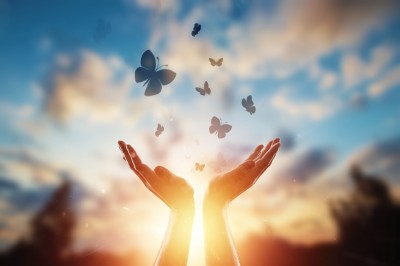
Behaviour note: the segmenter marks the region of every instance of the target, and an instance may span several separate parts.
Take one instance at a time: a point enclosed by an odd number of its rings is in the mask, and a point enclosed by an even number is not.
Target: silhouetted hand
[[[124,155],[124,159],[128,162],[130,168],[140,179],[149,190],[159,198],[171,209],[176,211],[183,210],[194,207],[193,193],[193,189],[189,183],[184,179],[175,175],[165,168],[161,166],[157,166],[153,171],[150,167],[143,163],[131,145],[127,144],[123,141],[118,142],[120,148]]]
[[[162,244],[154,265],[159,266],[169,266],[171,265],[182,266],[187,264],[188,255],[194,215],[194,204],[193,189],[186,180],[175,175],[164,167],[158,166],[153,170],[143,163],[131,145],[127,145],[124,141],[118,141],[119,146],[124,155],[124,159],[128,162],[130,168],[141,180],[149,190],[164,202],[170,209],[170,215],[169,224]]]
[[[215,266],[224,265],[228,266],[235,265],[240,265],[234,244],[231,237],[230,231],[227,224],[227,207],[232,200],[252,186],[271,164],[280,146],[280,140],[278,138],[270,142],[265,146],[259,145],[247,159],[240,165],[231,171],[222,175],[216,177],[211,181],[205,194],[203,205],[203,212],[204,234],[206,254],[206,262],[207,266]]]
[[[273,139],[265,147],[262,145],[257,146],[250,156],[240,165],[231,171],[216,177],[210,182],[206,196],[207,198],[212,200],[213,204],[224,205],[230,202],[253,185],[271,164],[280,146],[280,138]]]

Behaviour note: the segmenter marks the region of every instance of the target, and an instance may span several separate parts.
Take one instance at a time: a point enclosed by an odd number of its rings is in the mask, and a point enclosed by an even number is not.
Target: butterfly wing
[[[205,93],[210,95],[211,94],[211,90],[207,81],[204,83],[204,91]]]
[[[146,95],[144,96],[152,96],[157,94],[161,92],[162,87],[160,82],[158,78],[154,75],[155,73],[154,71],[152,76],[151,74],[150,80],[147,86],[144,94]]]
[[[232,128],[232,126],[228,124],[225,124],[221,126],[220,127],[218,130],[218,138],[223,138],[227,135],[225,134],[228,133]]]
[[[250,94],[247,98],[247,102],[248,106],[253,106],[254,104],[253,99],[252,101],[252,97]]]
[[[202,95],[204,96],[205,94],[205,90],[199,87],[194,88]]]
[[[176,77],[176,73],[175,72],[168,69],[163,69],[156,72],[156,77],[158,78],[162,85],[167,85],[172,82],[175,78]]]
[[[220,58],[216,63],[217,66],[221,66],[223,61],[223,58]]]
[[[220,122],[220,120],[216,117],[214,116],[211,120],[211,126],[209,128],[209,132],[212,134],[216,132],[221,127]]]
[[[216,61],[214,59],[210,58],[209,59],[209,60],[212,66],[215,66],[216,65]]]
[[[246,99],[243,98],[242,101],[242,106],[247,109],[247,103]]]
[[[199,166],[200,170],[200,171],[204,171],[203,170],[205,166],[205,164],[203,164]]]
[[[143,54],[141,58],[141,66],[149,70],[154,71],[155,71],[156,65],[156,60],[153,54],[150,50],[146,50]]]
[[[150,78],[153,72],[143,67],[138,67],[135,71],[135,81],[138,83],[142,82]]]
[[[256,107],[254,106],[252,106],[248,108],[247,110],[252,116],[253,112],[254,114],[256,110]]]
[[[163,128],[160,123],[159,125],[158,123],[157,130],[157,131],[161,131]]]

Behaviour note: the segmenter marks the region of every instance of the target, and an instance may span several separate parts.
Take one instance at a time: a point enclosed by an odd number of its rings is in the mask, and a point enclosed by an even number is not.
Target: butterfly
[[[223,58],[221,58],[218,60],[217,61],[211,58],[209,58],[209,60],[212,66],[221,66],[223,61]]]
[[[199,87],[194,88],[200,93],[200,94],[204,96],[205,94],[209,94],[209,95],[211,94],[211,90],[207,81],[205,81],[204,85],[204,89]]]
[[[195,163],[196,172],[197,171],[203,171],[203,170],[205,166],[205,164],[203,164]]]
[[[252,97],[250,94],[247,98],[247,100],[243,98],[242,101],[242,105],[246,110],[248,112],[252,115],[256,111],[256,107],[254,106],[254,102],[252,101]]]
[[[155,133],[155,136],[158,137],[159,137],[160,134],[164,131],[164,127],[162,125],[158,124],[157,129]]]
[[[195,23],[193,29],[192,33],[191,33],[193,37],[195,37],[201,29],[201,24],[197,23]]]
[[[158,70],[161,66],[158,65],[159,59],[157,56],[157,66],[156,64],[156,60],[153,54],[149,49],[142,54],[141,61],[141,67],[138,67],[135,71],[135,81],[138,83],[145,81],[143,86],[147,85],[144,95],[148,96],[152,96],[157,94],[161,92],[162,85],[166,85],[172,82],[176,78],[176,73],[168,69],[164,69]]]
[[[209,128],[209,130],[210,134],[217,133],[218,133],[218,138],[224,138],[228,132],[232,129],[232,126],[228,124],[222,124],[221,126],[221,120],[214,116],[211,120],[211,125]]]

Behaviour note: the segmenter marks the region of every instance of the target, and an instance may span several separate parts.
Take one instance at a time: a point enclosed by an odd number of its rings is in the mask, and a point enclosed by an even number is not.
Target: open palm
[[[184,179],[175,175],[165,168],[161,166],[157,166],[153,171],[150,167],[143,163],[131,145],[126,144],[123,140],[118,142],[120,148],[124,155],[124,159],[128,162],[130,168],[140,179],[148,189],[165,203],[169,207],[174,210],[179,210],[187,208],[189,204],[192,204],[193,200],[193,189],[189,183]]]
[[[265,146],[261,145],[257,146],[250,156],[240,165],[234,169],[222,175],[218,176],[211,181],[208,190],[208,196],[212,198],[214,203],[218,203],[223,205],[230,202],[253,185],[271,164],[280,146],[280,141],[279,138],[272,140]]]

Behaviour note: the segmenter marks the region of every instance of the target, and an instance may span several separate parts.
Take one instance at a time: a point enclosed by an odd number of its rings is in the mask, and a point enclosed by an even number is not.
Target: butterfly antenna
[[[159,62],[159,57],[155,57],[157,58],[157,63],[156,70],[157,70],[162,67],[168,67],[167,63],[166,65],[161,65],[160,67]]]

